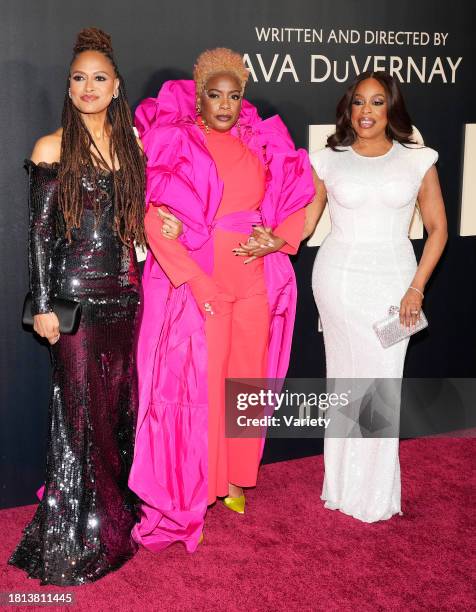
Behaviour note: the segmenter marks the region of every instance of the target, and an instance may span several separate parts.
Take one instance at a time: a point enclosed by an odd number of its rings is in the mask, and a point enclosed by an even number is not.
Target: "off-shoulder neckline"
[[[54,171],[58,170],[59,166],[59,162],[55,161],[56,162],[47,162],[41,161],[37,163],[33,162],[31,159],[27,158],[23,161],[25,166],[32,166],[38,168],[42,168]],[[99,174],[106,176],[112,176],[112,171],[110,170],[99,169]],[[116,172],[116,173],[121,171],[120,167]]]
[[[59,167],[59,162],[47,162],[41,161],[37,163],[28,158],[27,157],[24,161],[24,165],[27,166],[33,166],[39,168],[44,168],[48,169],[55,170]]]

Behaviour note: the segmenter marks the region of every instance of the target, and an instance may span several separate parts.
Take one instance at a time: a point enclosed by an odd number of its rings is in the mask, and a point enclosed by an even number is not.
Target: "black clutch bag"
[[[81,304],[72,300],[56,297],[52,298],[52,307],[59,320],[59,332],[65,334],[74,334],[77,330],[81,317]],[[32,303],[32,298],[31,293],[28,293],[25,298],[22,317],[22,323],[26,326],[33,326],[33,316],[31,311]]]

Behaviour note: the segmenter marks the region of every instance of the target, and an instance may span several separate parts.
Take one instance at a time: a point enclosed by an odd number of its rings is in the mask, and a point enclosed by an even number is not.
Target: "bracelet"
[[[409,289],[411,289],[417,292],[421,295],[422,298],[424,298],[424,293],[420,290],[417,288],[413,286],[410,286]]]

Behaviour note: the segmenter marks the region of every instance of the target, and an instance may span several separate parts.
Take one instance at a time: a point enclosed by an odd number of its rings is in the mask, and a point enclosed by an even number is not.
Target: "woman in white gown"
[[[412,325],[418,319],[426,284],[443,251],[447,236],[445,211],[435,164],[438,156],[435,150],[412,143],[412,125],[396,81],[383,72],[361,74],[349,88],[337,107],[336,133],[329,138],[327,147],[310,155],[316,174],[317,197],[307,210],[306,235],[312,233],[327,200],[333,228],[318,251],[313,271],[312,286],[323,328],[328,378],[398,379],[402,377],[408,339],[384,350],[372,328],[372,323],[385,318],[391,305],[399,305],[401,324]],[[400,469],[398,455],[398,438],[326,437],[324,448],[325,474],[322,496],[326,508],[338,509],[365,522],[384,520],[401,511],[400,498]],[[428,237],[418,267],[408,233],[417,198]]]

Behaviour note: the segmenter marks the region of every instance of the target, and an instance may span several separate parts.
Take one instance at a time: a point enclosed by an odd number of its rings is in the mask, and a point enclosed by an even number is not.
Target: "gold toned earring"
[[[201,107],[198,101],[197,100],[196,108],[197,116],[196,121],[197,125],[201,126],[200,125],[199,119],[200,117],[201,123],[205,129],[205,131],[208,135],[210,132],[209,127],[207,123],[201,114]]]

